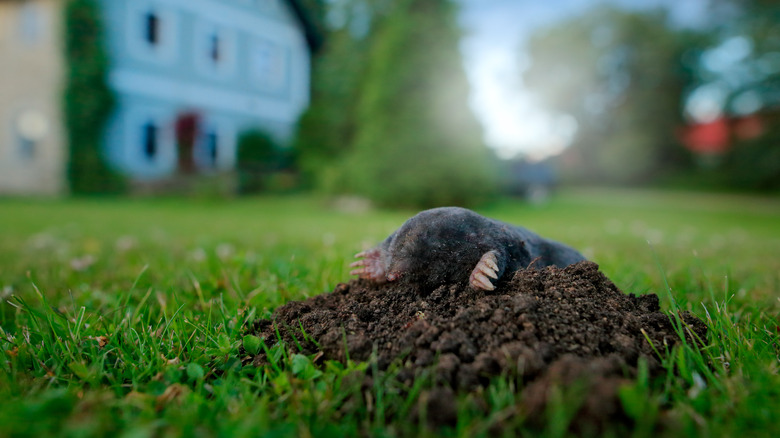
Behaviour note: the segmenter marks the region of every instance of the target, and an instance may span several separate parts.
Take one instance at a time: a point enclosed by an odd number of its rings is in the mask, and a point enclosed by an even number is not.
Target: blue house
[[[117,96],[116,110],[106,129],[105,146],[110,163],[124,173],[140,180],[165,177],[180,169],[195,171],[228,170],[235,166],[237,138],[242,131],[261,128],[283,143],[291,138],[296,121],[309,103],[311,54],[317,44],[317,36],[296,0],[100,0],[111,66],[109,84]]]
[[[236,159],[237,136],[245,130],[260,129],[274,136],[282,144],[290,139],[295,123],[309,101],[311,56],[320,38],[299,0],[95,0],[102,14],[110,65],[109,83],[117,98],[117,106],[105,130],[105,153],[114,167],[136,180],[162,179],[180,170],[209,172],[233,169]],[[62,110],[62,98],[67,72],[63,45],[65,0],[0,0],[0,185],[0,194],[61,194],[67,192],[66,167],[68,156]]]

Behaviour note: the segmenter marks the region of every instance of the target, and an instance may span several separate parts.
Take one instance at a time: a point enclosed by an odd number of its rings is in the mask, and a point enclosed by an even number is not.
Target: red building
[[[721,117],[711,122],[695,124],[683,128],[680,136],[683,144],[694,153],[705,155],[718,155],[727,152],[733,145],[737,141],[749,140],[761,136],[766,130],[765,123],[760,115],[756,114],[738,118]]]

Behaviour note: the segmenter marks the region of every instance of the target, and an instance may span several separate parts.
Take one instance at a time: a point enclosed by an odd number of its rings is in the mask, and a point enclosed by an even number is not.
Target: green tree
[[[84,194],[115,193],[124,190],[123,180],[109,168],[103,155],[102,146],[104,127],[114,105],[114,97],[106,82],[109,64],[104,45],[104,37],[98,8],[94,0],[69,0],[65,7],[65,54],[67,65],[67,80],[64,96],[64,108],[69,154],[67,175],[72,193]]]
[[[713,42],[702,54],[697,65],[697,76],[695,86],[716,87],[724,94],[722,109],[723,115],[731,120],[732,128],[731,148],[720,161],[720,165],[708,172],[728,188],[773,191],[780,189],[780,106],[780,28],[780,5],[774,0],[718,0],[713,3],[711,30],[715,37]],[[754,118],[761,125],[757,132],[750,133],[738,128],[739,120],[744,117]]]
[[[490,156],[480,139],[480,128],[468,105],[468,87],[458,46],[460,35],[455,19],[455,5],[449,0],[398,0],[375,30],[371,40],[370,55],[357,101],[354,144],[346,160],[342,161],[341,172],[350,191],[365,196],[383,205],[424,207],[448,204],[472,204],[490,195],[497,187],[489,169]]]
[[[297,132],[293,145],[298,166],[306,185],[331,192],[344,188],[343,180],[338,173],[338,164],[351,149],[355,130],[355,108],[365,64],[365,55],[367,51],[367,42],[353,37],[346,29],[333,31],[327,38],[323,50],[314,57],[312,75],[312,103],[299,120]]]
[[[584,16],[563,22],[535,34],[528,45],[532,65],[524,74],[525,85],[536,92],[546,109],[574,116],[578,123],[578,131],[573,143],[566,153],[574,167],[567,170],[574,178],[600,182],[645,182],[670,169],[687,165],[687,155],[675,139],[677,130],[682,124],[682,98],[685,88],[691,83],[692,71],[683,61],[685,53],[700,44],[698,34],[672,29],[668,26],[666,14],[661,11],[646,13],[628,12],[608,7],[597,7]]]
[[[326,0],[298,0],[291,3],[303,12],[302,15],[311,29],[310,31],[316,34],[311,36],[316,40],[321,40],[327,31],[326,24],[326,19],[327,9]]]

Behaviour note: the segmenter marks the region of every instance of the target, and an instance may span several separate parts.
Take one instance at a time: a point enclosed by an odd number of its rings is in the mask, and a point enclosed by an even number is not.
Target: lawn
[[[347,266],[352,254],[383,239],[414,211],[343,211],[308,196],[231,200],[170,199],[0,200],[0,436],[177,436],[285,436],[404,435],[489,436],[529,431],[516,407],[520,392],[512,378],[499,378],[478,393],[459,394],[457,426],[435,430],[406,420],[426,393],[425,383],[411,391],[389,375],[376,378],[373,388],[361,387],[362,375],[369,371],[370,364],[328,362],[317,366],[291,346],[268,351],[274,362],[265,368],[242,367],[239,350],[245,342],[243,328],[248,321],[267,316],[282,303],[323,293],[349,278]],[[710,325],[709,346],[701,352],[691,347],[678,348],[667,356],[665,377],[624,387],[624,402],[635,423],[635,436],[660,434],[715,436],[780,436],[780,321],[780,198],[642,191],[579,190],[562,192],[541,206],[507,199],[479,210],[482,214],[522,225],[583,250],[626,293],[658,293],[664,309],[690,309]],[[563,389],[548,410],[546,429],[531,431],[547,436],[563,436],[577,401]],[[626,430],[617,427],[606,435],[625,436]]]

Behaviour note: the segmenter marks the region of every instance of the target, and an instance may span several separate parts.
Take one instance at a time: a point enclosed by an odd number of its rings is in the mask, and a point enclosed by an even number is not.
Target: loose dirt
[[[581,262],[562,269],[552,267],[536,270],[521,270],[499,283],[495,291],[477,291],[464,284],[443,285],[433,290],[401,282],[378,285],[361,279],[339,284],[333,292],[286,304],[275,311],[271,319],[256,321],[252,331],[272,345],[277,339],[276,329],[289,346],[300,344],[306,354],[321,353],[321,358],[342,361],[375,359],[381,371],[395,361],[401,364],[400,379],[410,382],[425,369],[432,370],[437,387],[426,395],[429,408],[437,412],[433,424],[452,423],[455,418],[453,391],[469,391],[487,384],[492,377],[509,374],[523,381],[523,404],[520,411],[529,418],[539,417],[544,410],[553,385],[580,385],[583,400],[577,416],[589,423],[614,420],[625,416],[617,395],[619,386],[635,375],[640,358],[644,358],[652,376],[661,370],[659,356],[681,340],[675,329],[675,317],[660,312],[658,297],[654,294],[638,296],[623,293],[591,262]],[[706,339],[706,324],[684,311],[679,316],[686,338]],[[253,359],[257,366],[267,362],[262,353]]]

